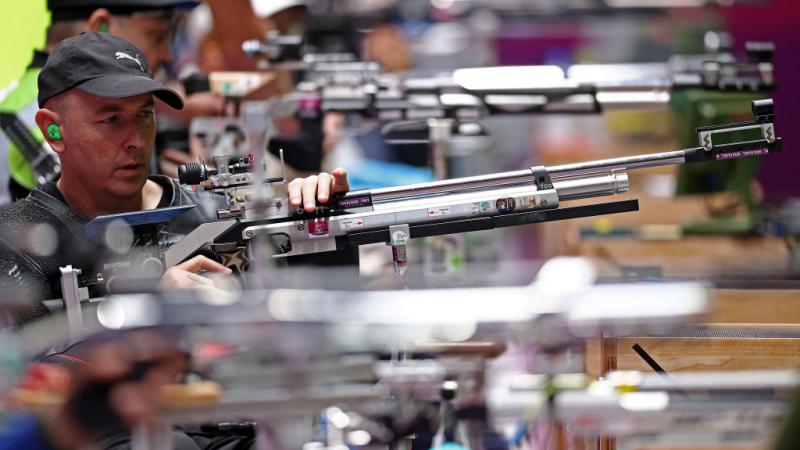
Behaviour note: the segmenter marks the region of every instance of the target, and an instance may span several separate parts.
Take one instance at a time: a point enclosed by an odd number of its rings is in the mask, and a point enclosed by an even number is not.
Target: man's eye
[[[117,116],[114,115],[100,120],[100,123],[107,124],[113,124],[117,122]]]

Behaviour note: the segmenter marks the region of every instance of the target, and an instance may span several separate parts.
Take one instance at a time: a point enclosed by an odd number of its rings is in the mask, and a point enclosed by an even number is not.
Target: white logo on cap
[[[136,58],[135,58],[126,53],[117,51],[115,55],[117,60],[122,59],[129,59],[137,63],[142,71],[143,73],[144,71],[142,64],[141,64],[138,59],[138,54]]]

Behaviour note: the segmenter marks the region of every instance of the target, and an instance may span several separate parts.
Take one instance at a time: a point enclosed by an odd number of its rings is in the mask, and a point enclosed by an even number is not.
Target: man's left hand
[[[290,202],[292,206],[298,208],[302,207],[307,212],[314,212],[318,202],[324,204],[329,202],[331,195],[349,191],[349,185],[346,170],[342,168],[336,168],[330,173],[324,172],[304,178],[297,178],[291,181],[288,186],[288,191]]]

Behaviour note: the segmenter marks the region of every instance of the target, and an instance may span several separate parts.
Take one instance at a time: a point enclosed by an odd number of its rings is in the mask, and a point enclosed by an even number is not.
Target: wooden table
[[[668,372],[679,371],[757,370],[766,369],[800,369],[800,289],[752,290],[715,289],[711,291],[714,307],[706,323],[693,325],[687,331],[668,336],[637,336],[594,338],[587,343],[586,360],[587,373],[598,377],[610,370],[653,370],[631,347],[637,343],[660,365]]]

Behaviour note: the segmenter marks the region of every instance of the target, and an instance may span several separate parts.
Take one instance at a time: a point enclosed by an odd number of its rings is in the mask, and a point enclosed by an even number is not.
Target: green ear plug
[[[60,132],[60,129],[58,125],[54,123],[51,124],[47,126],[47,135],[53,140],[61,140],[62,136]]]

